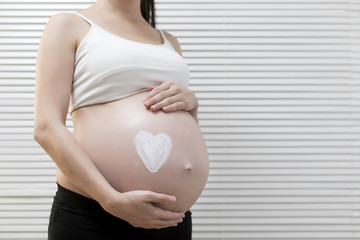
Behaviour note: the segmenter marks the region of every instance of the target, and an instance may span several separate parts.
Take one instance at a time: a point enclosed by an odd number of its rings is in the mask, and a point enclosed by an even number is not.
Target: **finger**
[[[185,214],[181,212],[175,212],[167,210],[166,210],[159,208],[159,212],[158,210],[157,215],[160,220],[167,221],[172,221],[177,222],[182,221],[182,220],[185,216]]]
[[[147,197],[147,201],[150,202],[161,203],[165,204],[174,203],[176,201],[176,197],[174,196],[161,193],[151,192],[153,191],[148,191]]]
[[[148,229],[161,229],[169,227],[170,227],[172,226],[164,225],[154,225],[146,227]]]
[[[164,112],[169,112],[181,110],[186,110],[186,104],[183,102],[175,102],[175,103],[165,106],[161,108]]]
[[[166,81],[164,82],[158,86],[157,86],[150,91],[145,98],[145,100],[148,100],[149,99],[160,92],[166,90],[170,88],[170,86],[174,83],[170,81]]]
[[[155,219],[150,222],[149,222],[142,224],[138,224],[132,226],[136,227],[141,227],[149,229],[154,228],[164,228],[174,226],[176,226],[183,221],[183,218],[178,218],[180,219],[170,220]]]
[[[177,95],[173,95],[168,97],[167,97],[154,104],[150,107],[153,111],[161,109],[166,106],[170,105],[174,103],[182,101],[181,96]]]
[[[178,92],[177,89],[173,88],[169,88],[169,89],[162,91],[158,93],[154,96],[144,101],[144,103],[147,107],[151,107],[152,105],[157,104],[162,101],[166,99],[167,98],[174,96],[179,93]]]
[[[154,221],[154,223],[153,224],[155,228],[159,228],[176,227],[181,221],[182,223],[182,218],[180,222],[180,220],[172,221],[168,221],[158,220]]]

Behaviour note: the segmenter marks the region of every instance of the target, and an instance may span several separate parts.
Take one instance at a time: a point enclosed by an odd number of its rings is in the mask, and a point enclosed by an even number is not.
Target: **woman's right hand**
[[[126,221],[133,226],[148,229],[159,229],[174,226],[181,222],[185,215],[184,213],[165,210],[155,206],[157,203],[164,204],[174,203],[176,200],[175,196],[168,195],[144,190],[134,190],[136,191],[122,192],[124,193],[116,192],[113,196],[106,204],[101,204],[104,209],[111,214]]]

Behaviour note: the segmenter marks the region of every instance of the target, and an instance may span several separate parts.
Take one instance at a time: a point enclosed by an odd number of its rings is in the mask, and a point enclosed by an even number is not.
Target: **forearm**
[[[99,171],[90,159],[72,134],[64,125],[58,124],[50,124],[42,129],[37,131],[35,139],[48,154],[65,175],[79,188],[85,192],[101,204],[105,204],[111,200],[112,194],[116,192]]]
[[[194,108],[188,112],[190,112],[190,113],[197,123],[198,125],[199,123],[197,113],[198,107]]]
[[[194,91],[191,91],[195,100],[195,104],[193,108],[189,111],[190,113],[193,117],[197,123],[198,125],[199,123],[198,117],[197,115],[199,103],[198,104],[198,99]]]

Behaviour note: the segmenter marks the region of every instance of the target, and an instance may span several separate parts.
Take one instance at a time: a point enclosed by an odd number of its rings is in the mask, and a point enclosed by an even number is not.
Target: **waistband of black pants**
[[[95,200],[89,198],[73,191],[62,186],[57,182],[56,181],[57,187],[57,191],[55,196],[56,200],[75,207],[79,209],[83,209],[87,211],[90,210],[96,214],[101,213],[105,213],[106,215],[110,214],[112,216],[111,214],[105,211],[99,203]],[[187,218],[191,216],[191,212],[189,209],[185,214],[185,218]]]
[[[56,181],[57,187],[57,191],[55,197],[58,202],[62,202],[68,205],[75,207],[79,209],[86,209],[84,210],[90,209],[95,212],[98,208],[98,211],[104,211],[100,204],[95,200],[89,198],[73,191],[62,186],[57,182]]]

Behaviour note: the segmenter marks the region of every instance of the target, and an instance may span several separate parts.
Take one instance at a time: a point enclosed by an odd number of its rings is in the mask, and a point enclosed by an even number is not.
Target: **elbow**
[[[40,142],[41,139],[44,135],[44,131],[45,133],[47,128],[46,124],[35,124],[33,130],[33,139],[37,141],[38,142]]]
[[[39,143],[44,140],[46,141],[47,138],[55,133],[60,131],[61,130],[66,129],[66,125],[59,121],[55,121],[45,120],[47,121],[35,122],[33,130],[33,139],[34,139]]]
[[[40,123],[34,124],[33,132],[33,136],[34,140],[35,140],[39,143],[48,136],[50,135],[49,132],[49,131],[53,130],[54,126],[55,125],[49,122],[43,122],[45,123]]]
[[[55,132],[56,132],[61,128],[65,127],[65,122],[64,122],[52,117],[37,117],[35,116],[34,120],[33,135],[33,139],[37,141],[39,143],[45,139],[45,140]]]

